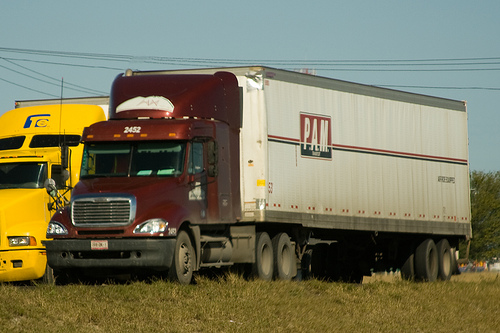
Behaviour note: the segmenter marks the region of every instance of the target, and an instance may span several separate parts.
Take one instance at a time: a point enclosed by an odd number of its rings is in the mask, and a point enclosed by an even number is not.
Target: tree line
[[[471,201],[471,208],[472,239],[470,245],[469,259],[473,260],[488,260],[492,258],[500,258],[500,171],[492,172],[472,171],[470,175]],[[464,241],[460,248],[461,253],[465,254],[466,244]]]

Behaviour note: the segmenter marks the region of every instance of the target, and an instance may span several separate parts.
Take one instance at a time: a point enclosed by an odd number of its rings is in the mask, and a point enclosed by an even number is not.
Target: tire
[[[334,242],[329,244],[327,260],[325,262],[325,267],[327,275],[327,279],[331,281],[361,284],[363,279],[363,275],[359,267],[359,257],[353,255],[346,243]],[[347,246],[347,250],[343,250],[346,248]]]
[[[438,275],[438,255],[436,245],[432,239],[425,239],[417,248],[415,252],[415,270],[416,278],[422,281],[432,282],[436,280]]]
[[[55,283],[55,277],[53,269],[47,264],[46,265],[46,269],[44,274],[41,279],[42,283],[45,284],[54,285]]]
[[[66,285],[79,282],[76,271],[68,269],[66,270],[54,270],[53,268],[52,272],[53,270],[54,283],[57,285]]]
[[[311,257],[311,274],[314,278],[322,280],[327,279],[327,267],[328,259],[329,245],[325,243],[319,243],[313,246]]]
[[[256,236],[255,261],[252,266],[252,275],[255,277],[265,281],[270,281],[273,277],[274,260],[273,251],[273,245],[269,236],[266,232],[259,232]]]
[[[450,280],[453,270],[452,264],[453,264],[452,252],[451,248],[447,239],[442,239],[436,244],[438,259],[438,278],[441,280],[446,281]]]
[[[412,281],[415,279],[415,270],[414,257],[415,257],[414,253],[411,253],[408,257],[405,262],[401,268],[401,275],[402,279]]]
[[[452,253],[452,275],[459,275],[460,273],[460,272],[457,259],[456,256],[456,248],[452,248],[451,255]]]
[[[320,253],[324,251],[326,253],[322,263],[324,267],[323,269],[325,273],[325,279],[329,281],[343,281],[342,275],[343,271],[346,267],[340,263],[340,244],[337,242],[331,242],[333,243],[321,245],[325,248],[323,250],[320,246]]]
[[[294,274],[295,269],[294,268],[295,262],[294,258],[295,258],[293,249],[290,240],[289,236],[285,233],[278,233],[272,240],[272,245],[274,257],[274,278],[281,280],[291,280]]]
[[[313,250],[311,249],[307,249],[309,250],[306,250],[302,257],[301,264],[301,270],[302,280],[307,280],[311,278],[312,278],[311,267],[311,259]]]
[[[177,237],[172,264],[168,272],[168,276],[171,281],[177,282],[184,285],[189,284],[192,282],[193,273],[194,269],[194,265],[196,258],[195,252],[190,238],[188,234],[184,231],[180,231]]]

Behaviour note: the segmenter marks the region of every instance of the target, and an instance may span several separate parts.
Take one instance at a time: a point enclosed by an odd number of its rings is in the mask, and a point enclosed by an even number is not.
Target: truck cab
[[[2,129],[0,133],[0,281],[21,281],[34,280],[42,278],[48,282],[51,278],[51,270],[47,265],[45,248],[42,243],[46,238],[46,229],[51,216],[57,209],[70,200],[70,191],[79,179],[82,148],[80,141],[83,128],[95,122],[106,119],[101,107],[90,105],[47,105],[14,109],[3,114],[0,118]],[[52,188],[54,199],[46,192],[45,185],[50,177],[56,182]]]
[[[67,272],[73,270],[98,272],[141,271],[148,269],[176,274],[178,280],[190,280],[192,274],[171,268],[173,254],[183,250],[175,245],[186,233],[200,254],[201,230],[234,223],[240,211],[239,190],[239,92],[236,79],[233,74],[221,72],[213,75],[186,75],[120,76],[114,82],[110,99],[110,120],[89,126],[83,133],[84,148],[80,181],[73,190],[70,206],[53,216],[47,233],[54,239],[46,243],[50,264],[56,271],[63,270]],[[196,270],[200,265],[200,255],[192,265]]]

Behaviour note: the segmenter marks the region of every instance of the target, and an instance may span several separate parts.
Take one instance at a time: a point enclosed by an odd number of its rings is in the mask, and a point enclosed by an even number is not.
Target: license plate
[[[106,240],[92,240],[91,243],[91,250],[108,250],[108,241]]]

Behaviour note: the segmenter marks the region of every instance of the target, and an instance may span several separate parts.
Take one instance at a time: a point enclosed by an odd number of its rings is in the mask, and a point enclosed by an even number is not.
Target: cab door
[[[188,169],[189,187],[188,198],[190,205],[193,218],[198,219],[202,222],[206,222],[208,213],[207,210],[207,189],[207,172],[205,166],[206,156],[204,146],[204,142],[200,140],[191,142],[189,151],[188,162]]]

